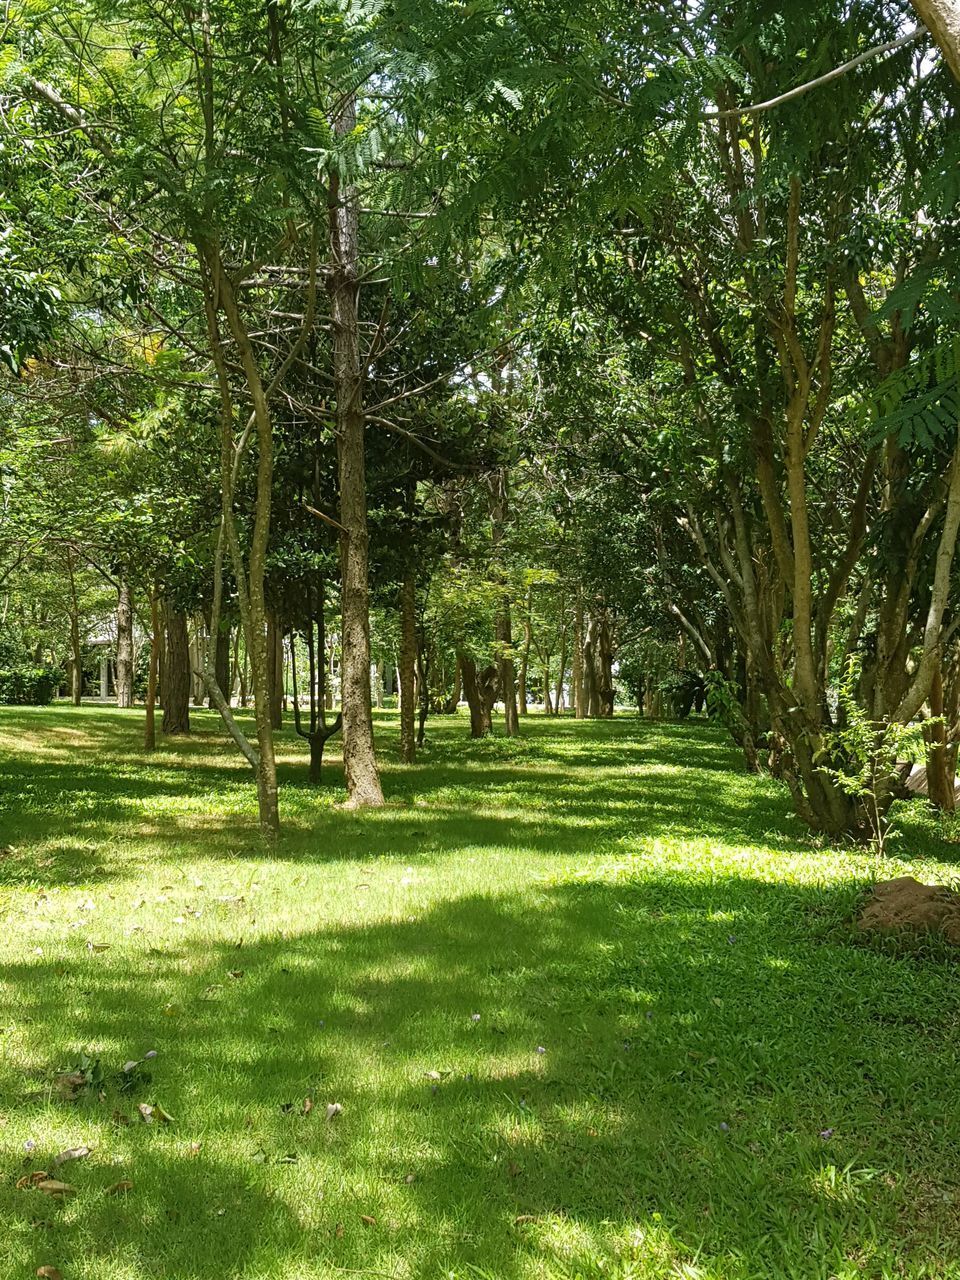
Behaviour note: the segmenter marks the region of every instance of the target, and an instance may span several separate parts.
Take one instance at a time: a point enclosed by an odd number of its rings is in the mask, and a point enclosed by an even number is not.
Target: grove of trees
[[[619,699],[661,715],[705,706],[742,745],[746,764],[779,777],[812,830],[862,838],[904,786],[899,734],[921,725],[931,802],[953,809],[960,724],[958,273],[960,245],[960,9],[954,0],[741,0],[259,0],[39,0],[6,8],[0,35],[0,699],[115,692],[118,705],[146,704],[144,747],[190,730],[190,703],[209,703],[251,768],[265,834],[280,828],[274,736],[286,717],[310,744],[310,780],[319,782],[326,740],[341,731],[348,804],[383,805],[371,710],[397,676],[402,760],[414,761],[436,716],[467,702],[471,735],[520,734],[530,705],[550,715],[611,716]],[[113,684],[95,685],[106,652]]]

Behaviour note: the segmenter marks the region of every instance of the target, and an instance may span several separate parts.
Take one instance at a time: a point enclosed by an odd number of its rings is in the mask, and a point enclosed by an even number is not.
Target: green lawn
[[[208,712],[197,715],[197,735],[146,760],[139,749],[142,712],[59,709],[0,712],[0,1277],[15,1280],[52,1265],[68,1280],[295,1280],[355,1276],[429,1280],[587,1278],[960,1277],[960,971],[934,948],[914,953],[854,944],[847,922],[864,883],[908,870],[924,878],[954,878],[953,856],[919,806],[903,813],[898,862],[818,847],[804,835],[776,784],[746,776],[720,734],[699,726],[527,721],[522,741],[469,743],[464,719],[434,723],[424,763],[403,769],[393,751],[396,720],[383,714],[387,810],[369,815],[342,811],[337,760],[322,792],[308,789],[301,745],[284,729],[281,774],[286,835],[267,853],[255,835],[252,785]],[[82,1059],[99,1060],[104,1077],[69,1101],[55,1079]],[[76,1187],[64,1202],[16,1182],[39,1169]],[[85,1143],[92,1154],[53,1171],[54,1155]],[[173,1121],[140,1119],[139,1103],[159,1105]],[[123,1064],[157,1053],[124,1076]]]

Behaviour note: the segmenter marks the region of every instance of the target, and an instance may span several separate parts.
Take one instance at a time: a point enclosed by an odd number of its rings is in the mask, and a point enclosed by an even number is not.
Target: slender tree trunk
[[[79,608],[76,587],[72,549],[67,549],[67,565],[70,596],[71,683],[71,694],[73,705],[77,706],[81,705],[82,696],[83,674],[81,640],[79,620]]]
[[[146,751],[154,751],[156,743],[155,714],[162,636],[157,592],[154,588],[150,596],[151,624],[150,650],[145,710],[144,745]]]
[[[239,706],[245,710],[248,706],[249,697],[248,688],[248,652],[244,644],[242,656],[239,666]]]
[[[578,588],[575,610],[575,618],[573,652],[572,690],[575,718],[582,719],[587,717],[587,702],[584,684],[584,655],[585,633],[584,612],[581,594]]]
[[[337,446],[340,496],[342,603],[342,677],[343,755],[349,805],[355,807],[383,805],[384,801],[375,752],[371,701],[367,502],[365,467],[365,423],[363,405],[363,372],[360,351],[358,312],[359,296],[358,269],[359,252],[357,192],[333,171],[330,180],[329,232],[331,261],[328,280],[333,330],[333,373],[336,402]],[[336,138],[348,136],[356,126],[356,99],[352,91],[342,96],[333,124]]]
[[[415,680],[417,657],[415,581],[413,570],[407,570],[403,579],[400,596],[401,633],[399,673],[400,681],[400,729],[401,757],[405,763],[413,763],[416,752]]]
[[[544,713],[547,717],[553,715],[553,707],[551,701],[550,672],[549,665],[544,665],[542,676],[544,704]]]
[[[215,674],[218,686],[229,704],[232,694],[231,671],[231,630],[229,624],[220,623],[214,643],[215,647],[214,660]],[[216,704],[211,695],[208,700],[208,705],[213,709]]]
[[[527,715],[527,677],[532,640],[532,587],[528,587],[525,605],[524,622],[524,642],[519,666],[518,679],[518,709],[520,715]]]
[[[268,684],[271,726],[275,730],[281,729],[283,720],[283,646],[282,629],[275,613],[271,610],[267,616]]]
[[[129,709],[133,704],[133,609],[130,587],[126,582],[122,582],[119,588],[117,615],[116,701],[118,708]]]
[[[518,736],[519,730],[515,668],[513,657],[513,646],[510,593],[505,570],[502,570],[503,585],[499,592],[495,621],[495,634],[501,698],[504,704],[504,732],[506,736]],[[508,513],[507,476],[505,468],[500,468],[491,479],[491,501],[490,506],[493,556],[496,560],[506,529]]]
[[[163,711],[162,732],[169,736],[188,734],[190,730],[189,708],[190,704],[191,674],[190,651],[186,616],[168,604],[165,606],[166,638],[164,661]]]
[[[553,714],[559,716],[565,708],[564,691],[564,685],[567,663],[567,641],[568,637],[566,620],[561,624],[559,666],[558,677],[554,702]]]

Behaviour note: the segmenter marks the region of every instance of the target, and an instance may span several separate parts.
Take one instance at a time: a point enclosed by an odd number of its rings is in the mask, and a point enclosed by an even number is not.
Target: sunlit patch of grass
[[[143,755],[140,712],[62,708],[0,712],[0,1078],[0,1275],[25,1276],[52,1264],[69,1280],[388,1276],[398,1280],[594,1280],[960,1276],[958,1229],[960,991],[951,959],[933,945],[910,953],[854,940],[847,923],[866,883],[901,872],[950,881],[954,853],[922,806],[904,808],[896,860],[817,844],[798,824],[777,784],[745,774],[721,734],[701,725],[649,725],[626,716],[605,725],[527,717],[521,741],[470,742],[463,717],[431,722],[429,748],[413,768],[396,760],[396,713],[379,716],[388,807],[370,815],[342,810],[342,769],[336,747],[320,791],[306,786],[304,746],[287,728],[278,738],[285,834],[274,850],[260,843],[251,779],[209,712],[195,714],[196,734]],[[60,1172],[77,1190],[61,1204],[15,1182],[81,1144],[93,1152]],[[100,1060],[105,1082],[68,1101],[55,1081],[82,1060]],[[174,1119],[145,1124],[139,1104],[159,1105]],[[125,1062],[140,1062],[129,1089],[122,1088]]]

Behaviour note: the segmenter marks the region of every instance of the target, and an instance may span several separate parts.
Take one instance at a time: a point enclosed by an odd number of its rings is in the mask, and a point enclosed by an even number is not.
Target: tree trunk
[[[519,729],[517,697],[514,664],[512,656],[512,632],[509,599],[504,595],[501,599],[500,608],[496,620],[495,633],[500,655],[498,664],[501,696],[504,704],[504,732],[506,736],[517,736]]]
[[[154,751],[156,743],[155,714],[162,636],[158,602],[156,591],[152,591],[150,600],[151,614],[151,630],[150,651],[145,711],[144,746],[146,751]]]
[[[554,714],[551,701],[550,674],[549,666],[545,665],[542,674],[544,707],[544,715],[549,716]]]
[[[248,706],[249,697],[248,690],[248,651],[244,645],[239,672],[239,706],[245,710]]]
[[[954,77],[960,82],[960,0],[912,0],[913,6],[922,22],[926,25],[941,50]]]
[[[559,663],[558,679],[556,689],[553,710],[554,716],[559,716],[564,709],[564,685],[567,663],[567,626],[565,620],[561,627]]]
[[[271,725],[274,730],[281,729],[283,720],[283,632],[275,613],[271,610],[267,616],[268,684],[268,691]]]
[[[130,586],[124,581],[119,588],[117,620],[116,697],[117,708],[127,709],[133,706],[133,610]]]
[[[216,681],[228,703],[230,702],[232,693],[231,676],[231,630],[229,624],[220,623],[215,640],[215,653],[214,660]],[[208,704],[211,708],[215,708],[215,703],[211,695],[208,700]]]
[[[375,753],[371,700],[367,504],[365,468],[365,423],[362,397],[363,374],[359,343],[358,202],[354,186],[342,184],[335,170],[330,175],[329,232],[331,261],[328,282],[333,332],[333,374],[336,409],[338,470],[340,495],[342,601],[342,674],[343,756],[349,805],[354,807],[383,805],[384,801]],[[333,124],[336,138],[348,136],[356,126],[356,94],[349,92],[342,96]]]
[[[613,654],[611,630],[608,616],[605,610],[598,624],[596,654],[598,713],[601,717],[610,718],[614,716],[615,702],[615,693],[612,668],[613,664]]]
[[[163,668],[163,709],[162,732],[170,736],[190,733],[189,707],[190,703],[191,675],[190,651],[186,616],[167,603],[165,607],[165,624],[166,638]]]
[[[578,589],[575,611],[572,682],[573,686],[572,692],[575,717],[580,720],[587,716],[587,701],[584,683],[584,646],[585,642],[584,613],[581,595]]]
[[[930,696],[930,709],[934,722],[924,726],[924,734],[927,744],[926,766],[928,798],[933,806],[949,813],[953,812],[956,806],[955,782],[951,774],[947,742],[947,726],[944,719],[945,711],[942,671],[938,668],[934,675]]]
[[[595,618],[591,615],[586,619],[583,627],[582,662],[582,696],[583,716],[587,718],[597,718],[600,714],[600,699],[598,679],[597,651],[597,627]]]
[[[487,736],[492,732],[492,710],[496,692],[496,667],[490,666],[478,673],[476,661],[465,653],[459,653],[459,659],[464,696],[468,704],[471,721],[471,738],[481,738]]]
[[[524,624],[524,644],[522,649],[518,675],[518,709],[520,715],[527,715],[527,675],[529,667],[529,659],[532,641],[532,621],[531,617],[532,605],[532,587],[528,587],[525,605]]]
[[[401,634],[399,670],[400,686],[400,730],[401,758],[406,763],[413,763],[416,755],[415,728],[415,681],[417,654],[415,581],[413,572],[408,570],[404,576],[400,594]]]
[[[79,609],[74,571],[72,550],[67,550],[67,565],[70,596],[71,686],[71,697],[74,706],[81,706],[83,679],[81,639],[79,621]]]

